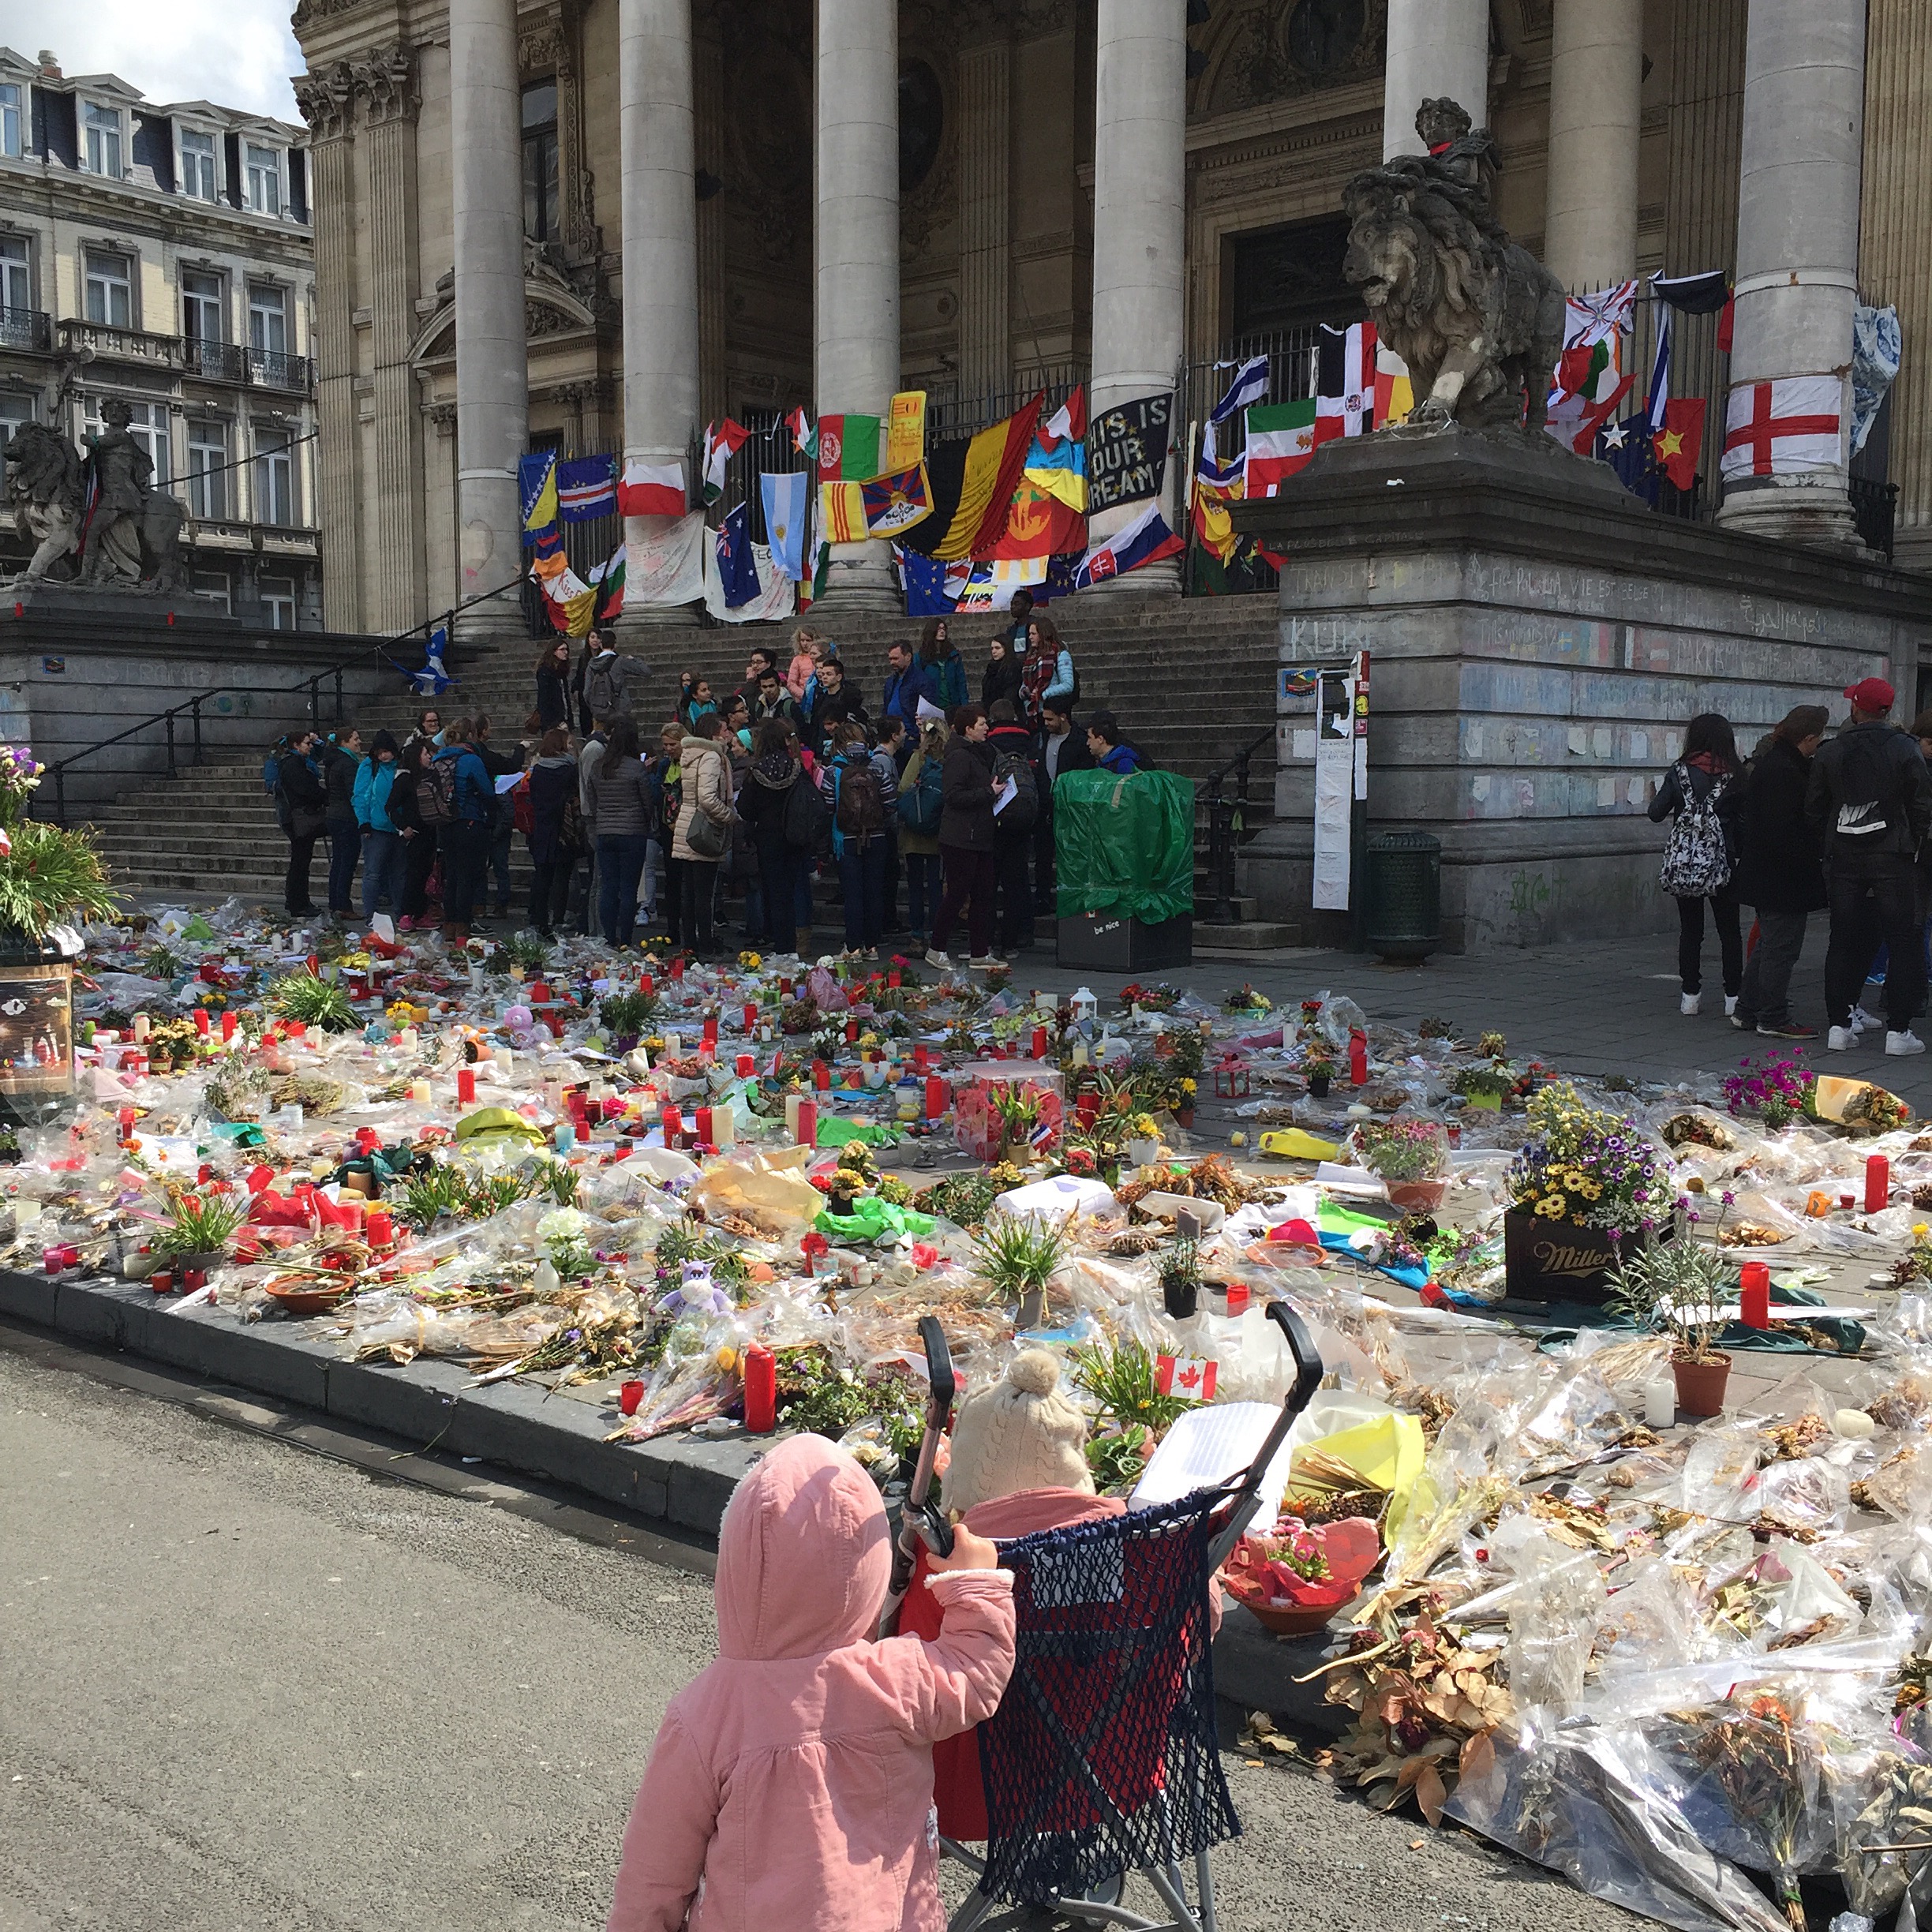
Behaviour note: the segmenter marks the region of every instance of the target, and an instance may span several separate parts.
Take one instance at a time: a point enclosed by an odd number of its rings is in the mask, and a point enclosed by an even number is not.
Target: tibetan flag
[[[682,459],[665,465],[650,464],[640,459],[627,458],[617,493],[619,511],[623,516],[683,516],[689,507]]]
[[[1340,331],[1323,324],[1317,336],[1317,403],[1315,440],[1317,446],[1335,437],[1358,436],[1373,429],[1375,421],[1376,331],[1372,323],[1361,322]]]
[[[1404,360],[1385,346],[1378,344],[1376,356],[1375,418],[1377,427],[1391,427],[1406,421],[1414,406],[1413,385]]]
[[[1839,375],[1822,374],[1789,377],[1732,388],[1728,398],[1721,473],[1727,480],[1805,473],[1837,466],[1843,460],[1842,413],[1844,384]]]
[[[1215,425],[1230,421],[1241,410],[1264,401],[1270,385],[1269,358],[1265,354],[1252,358],[1240,367],[1230,386],[1215,407],[1208,421]]]
[[[1024,472],[1026,480],[1075,512],[1084,515],[1088,507],[1085,440],[1088,425],[1084,385],[1080,385],[1035,434],[1028,449]],[[1084,533],[1076,547],[1084,551]]]
[[[726,515],[714,534],[715,555],[726,608],[736,609],[758,597],[761,590],[749,529],[748,506],[741,503]]]
[[[881,468],[886,473],[901,474],[914,470],[922,463],[924,457],[927,391],[899,392],[893,396],[889,410],[886,447]]]
[[[1044,399],[1043,391],[1013,414],[969,437],[938,444],[927,466],[933,515],[904,539],[912,549],[946,562],[987,556],[1005,534],[1013,500],[1020,485]]]
[[[605,564],[593,567],[588,581],[596,593],[594,621],[599,623],[612,622],[622,613],[627,556],[627,546],[621,541]]]
[[[830,482],[820,485],[820,529],[825,544],[844,544],[864,541],[867,537],[863,485],[855,482]]]
[[[926,468],[922,462],[904,471],[884,474],[856,485],[860,493],[866,533],[873,538],[896,537],[930,518],[932,510],[930,487]]]
[[[706,431],[703,460],[704,501],[708,504],[717,501],[723,492],[726,469],[730,459],[748,439],[750,432],[728,417],[721,425]]]
[[[1192,513],[1194,528],[1201,546],[1224,566],[1230,560],[1240,539],[1232,529],[1228,504],[1241,500],[1244,493],[1243,465],[1236,462],[1223,466],[1204,462],[1197,468],[1193,495]]]
[[[818,451],[818,432],[802,406],[794,409],[784,420],[784,425],[792,432],[796,451],[807,455],[815,462]]]
[[[810,477],[804,471],[784,472],[767,470],[761,475],[760,484],[769,545],[773,564],[788,581],[796,582],[803,578]]]
[[[1248,410],[1245,420],[1246,448],[1244,462],[1245,496],[1250,502],[1275,494],[1282,481],[1305,466],[1314,453],[1317,405],[1312,397],[1280,405],[1256,406]]]
[[[526,453],[519,461],[519,486],[524,532],[528,538],[553,528],[558,521],[559,508],[556,482],[556,457],[554,451],[545,450]]]
[[[1653,433],[1653,447],[1657,468],[1676,488],[1683,492],[1694,487],[1704,434],[1706,404],[1703,398],[1668,399],[1664,402],[1662,425]]]
[[[565,522],[584,522],[616,514],[616,459],[610,455],[601,455],[565,461],[557,467],[556,490],[560,513]]]
[[[1151,503],[1125,527],[1088,550],[1075,575],[1076,590],[1083,590],[1180,552],[1185,546],[1182,539],[1170,530],[1161,515],[1158,503]]]
[[[1086,519],[1046,490],[1030,474],[1024,476],[1011,503],[1005,532],[990,554],[993,559],[1006,560],[1049,556],[1072,551],[1084,552],[1087,541]]]
[[[817,428],[818,477],[821,483],[864,481],[880,474],[881,418],[873,416],[842,414],[822,416]]]

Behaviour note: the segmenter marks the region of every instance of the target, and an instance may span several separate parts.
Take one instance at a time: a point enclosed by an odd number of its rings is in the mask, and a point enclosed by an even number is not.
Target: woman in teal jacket
[[[398,770],[399,747],[392,734],[384,729],[374,734],[369,754],[358,770],[354,790],[354,808],[363,845],[362,912],[365,919],[373,916],[386,896],[392,916],[401,913],[406,852],[399,829],[389,814],[388,803]]]

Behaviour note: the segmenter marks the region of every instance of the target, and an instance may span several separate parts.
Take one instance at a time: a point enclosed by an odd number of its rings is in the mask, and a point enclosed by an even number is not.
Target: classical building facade
[[[315,302],[305,129],[201,101],[159,106],[114,74],[66,77],[49,51],[32,60],[0,47],[0,432],[33,421],[57,427],[76,441],[100,428],[104,403],[123,399],[161,486],[186,506],[195,590],[222,611],[268,628],[320,628],[324,607],[314,507],[317,459],[312,346]]]
[[[716,417],[766,422],[787,410],[878,411],[895,388],[924,388],[939,421],[975,425],[1035,385],[1088,380],[1094,407],[1163,387],[1245,340],[1362,313],[1341,275],[1340,188],[1355,170],[1414,145],[1413,111],[1425,95],[1452,95],[1495,132],[1502,220],[1577,291],[1645,273],[1723,271],[1738,282],[1734,381],[1814,370],[1815,340],[1848,341],[1855,299],[1897,305],[1905,364],[1866,473],[1899,484],[1899,561],[1932,567],[1932,392],[1916,333],[1932,316],[1932,243],[1914,216],[1927,180],[1932,0],[301,0],[294,23],[309,64],[296,89],[311,129],[317,234],[320,515],[332,626],[399,629],[519,575],[514,461],[535,444],[669,461]],[[890,595],[878,545],[836,554],[833,594],[874,603]],[[1843,468],[1810,504],[1821,539],[1848,535]],[[1720,515],[1771,530],[1794,510],[1739,494]]]

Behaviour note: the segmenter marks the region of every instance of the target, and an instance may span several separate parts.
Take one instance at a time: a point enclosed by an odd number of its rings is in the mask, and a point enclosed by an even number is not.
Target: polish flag
[[[1204,1402],[1211,1400],[1216,1387],[1218,1365],[1213,1359],[1179,1357],[1163,1354],[1157,1357],[1156,1383],[1159,1393]]]
[[[683,518],[687,510],[687,497],[682,461],[666,465],[652,465],[635,459],[626,459],[618,492],[620,513],[625,516],[658,515]]]

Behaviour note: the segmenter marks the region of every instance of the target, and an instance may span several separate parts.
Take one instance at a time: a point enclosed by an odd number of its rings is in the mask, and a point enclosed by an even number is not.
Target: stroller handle
[[[1268,1303],[1265,1314],[1280,1327],[1296,1363],[1297,1376],[1285,1406],[1290,1422],[1305,1410],[1320,1384],[1324,1372],[1324,1364],[1303,1321],[1286,1301],[1278,1300]]]
[[[1231,1508],[1224,1526],[1210,1543],[1210,1558],[1216,1570],[1223,1563],[1260,1508],[1261,1485],[1288,1435],[1320,1384],[1325,1368],[1302,1320],[1285,1301],[1275,1300],[1268,1304],[1265,1313],[1282,1330],[1296,1365],[1297,1375],[1270,1432],[1246,1473],[1229,1492]]]

